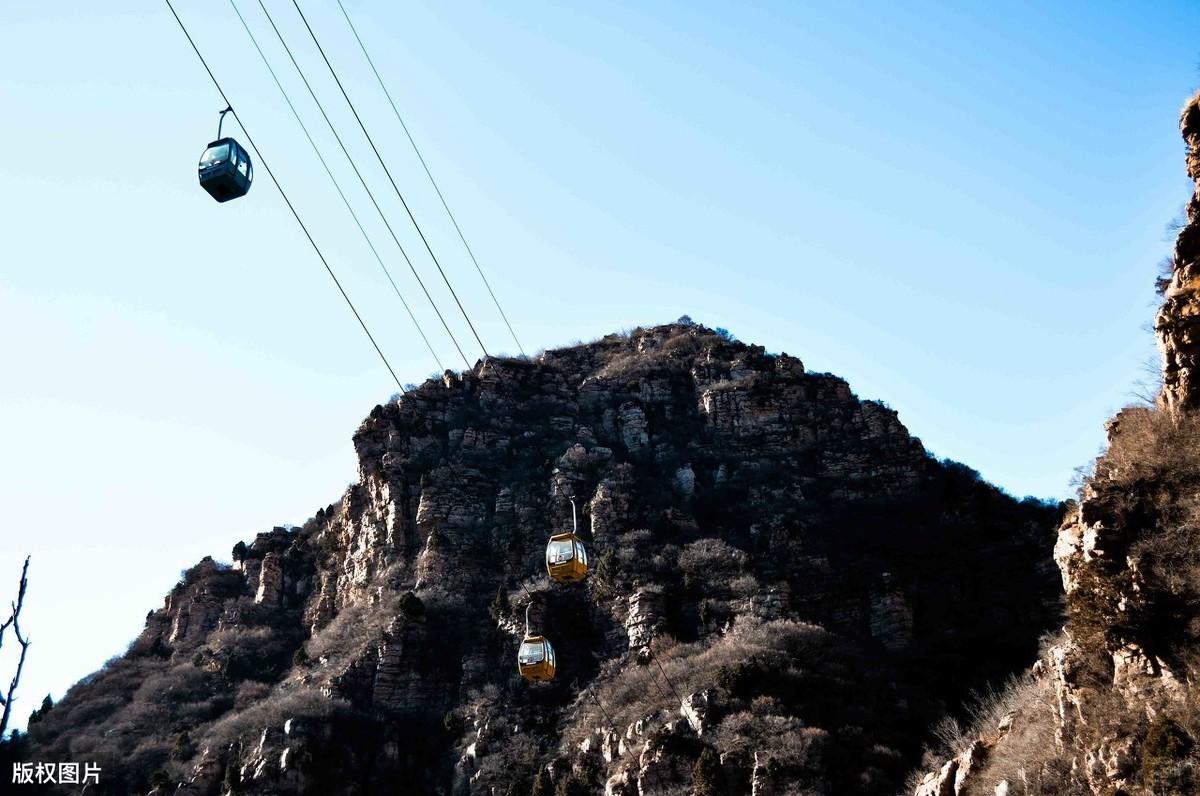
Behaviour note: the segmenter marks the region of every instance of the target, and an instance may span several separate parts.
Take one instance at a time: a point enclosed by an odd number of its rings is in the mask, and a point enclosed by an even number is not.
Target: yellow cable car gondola
[[[534,682],[542,682],[551,680],[555,677],[556,669],[555,653],[549,640],[539,635],[527,635],[521,644],[518,655],[518,670],[520,675],[527,680]]]
[[[532,682],[545,682],[554,679],[556,672],[556,661],[553,647],[548,639],[541,635],[530,634],[528,614],[531,603],[526,609],[526,629],[525,636],[518,650],[518,673],[525,679]]]
[[[580,582],[586,577],[588,567],[586,548],[577,535],[577,520],[575,503],[572,497],[571,502],[572,508],[573,528],[571,532],[552,535],[546,549],[546,568],[550,578],[556,582]]]

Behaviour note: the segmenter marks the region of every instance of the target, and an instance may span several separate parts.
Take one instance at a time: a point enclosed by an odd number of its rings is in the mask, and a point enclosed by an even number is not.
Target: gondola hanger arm
[[[218,128],[218,133],[217,140],[220,140],[222,136],[222,131],[224,116],[228,113],[234,113],[235,119],[236,116],[230,104],[225,109],[220,112]]]

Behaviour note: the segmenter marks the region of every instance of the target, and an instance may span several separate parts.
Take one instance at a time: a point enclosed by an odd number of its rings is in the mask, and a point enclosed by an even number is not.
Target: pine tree
[[[534,781],[530,796],[554,796],[554,785],[548,773],[544,769],[539,771]]]
[[[571,775],[562,779],[555,790],[554,796],[592,796],[593,790],[584,780],[575,775]]]
[[[44,719],[47,713],[55,706],[51,697],[48,693],[44,698],[39,708],[32,711],[28,719],[28,724],[32,725],[37,723]]]
[[[490,613],[494,621],[499,621],[511,612],[511,604],[509,600],[507,592],[503,585],[498,588],[496,596],[490,606]]]
[[[723,782],[723,772],[718,753],[711,747],[705,747],[699,756],[693,767],[693,780],[694,796],[719,796],[724,793]]]
[[[195,755],[196,751],[195,745],[191,740],[188,732],[184,730],[176,737],[175,744],[171,752],[171,758],[178,761],[186,761],[190,759]]]

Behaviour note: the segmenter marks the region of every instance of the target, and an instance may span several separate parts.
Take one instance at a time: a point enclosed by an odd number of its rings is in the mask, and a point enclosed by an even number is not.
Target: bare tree
[[[1158,405],[1158,400],[1161,394],[1163,386],[1162,366],[1159,357],[1155,354],[1147,356],[1139,366],[1140,375],[1131,386],[1131,396],[1142,405],[1152,408]]]
[[[4,710],[0,714],[0,739],[4,738],[10,716],[13,699],[20,679],[30,641],[21,631],[19,621],[27,586],[27,574],[29,563],[29,556],[25,560],[19,584],[17,599],[11,605],[11,616],[0,627],[0,649],[2,649],[5,635],[11,625],[15,639],[21,648],[15,672],[11,680],[6,693],[0,695],[0,706]]]

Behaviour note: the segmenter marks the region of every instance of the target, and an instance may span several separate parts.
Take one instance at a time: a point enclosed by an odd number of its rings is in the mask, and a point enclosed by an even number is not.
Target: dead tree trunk
[[[0,649],[2,649],[5,635],[10,626],[13,630],[14,636],[21,648],[15,672],[5,693],[0,694],[0,706],[3,710],[0,714],[0,740],[4,737],[9,722],[14,695],[18,686],[30,642],[27,636],[22,633],[19,622],[27,586],[27,574],[29,563],[28,555],[22,570],[16,601],[12,603],[10,616],[0,627]]]

